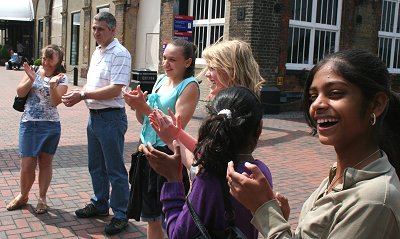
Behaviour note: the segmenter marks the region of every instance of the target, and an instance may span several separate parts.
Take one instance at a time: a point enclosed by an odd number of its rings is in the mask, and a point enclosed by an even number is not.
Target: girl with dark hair
[[[400,129],[397,121],[400,117],[400,109],[399,98],[391,91],[388,71],[384,63],[377,56],[362,50],[353,49],[334,53],[318,63],[310,72],[304,88],[304,106],[307,122],[322,144],[334,146],[337,155],[335,164],[331,168],[328,176],[304,203],[296,231],[292,233],[288,222],[284,219],[268,182],[255,165],[247,164],[246,166],[252,173],[251,177],[235,172],[233,161],[229,163],[227,174],[231,194],[250,210],[254,215],[252,222],[266,238],[398,238],[400,234],[400,186],[399,177]]]
[[[194,76],[194,71],[197,47],[193,44],[183,39],[175,39],[168,44],[163,54],[163,67],[166,74],[160,76],[155,83],[154,87],[151,94],[143,93],[138,85],[137,89],[130,92],[124,90],[123,93],[125,101],[132,109],[136,110],[136,118],[143,125],[140,137],[140,142],[145,144],[150,143],[159,150],[172,154],[172,152],[157,134],[151,126],[148,117],[154,108],[165,112],[169,109],[181,118],[183,127],[189,122],[195,110],[200,94],[197,80]],[[159,198],[160,189],[165,180],[155,173],[148,164],[139,148],[137,152],[133,155],[133,162],[130,173],[130,181],[132,185],[131,194],[128,207],[128,216],[135,219],[148,222],[147,233],[147,238],[162,238],[163,234],[161,221],[162,217],[161,204]],[[189,183],[187,178],[187,187],[189,187]]]
[[[61,102],[61,96],[67,92],[68,86],[68,80],[67,76],[59,72],[64,54],[59,46],[52,44],[42,48],[42,66],[35,72],[32,67],[25,62],[23,66],[26,73],[17,87],[17,95],[20,97],[27,97],[24,111],[21,117],[19,132],[19,150],[21,159],[20,186],[21,192],[6,206],[7,210],[15,210],[20,208],[27,204],[30,190],[35,180],[35,171],[38,164],[39,166],[39,174],[38,178],[39,188],[39,197],[37,206],[35,212],[38,214],[46,213],[48,208],[46,197],[48,188],[52,178],[52,160],[57,149],[61,134],[60,118],[58,112],[57,107]]]
[[[262,130],[262,106],[257,96],[247,88],[241,87],[230,87],[221,91],[207,108],[209,116],[203,122],[199,130],[198,143],[195,150],[196,162],[200,169],[193,182],[189,198],[193,208],[209,232],[216,231],[222,231],[230,225],[226,217],[226,207],[231,205],[236,216],[233,224],[241,230],[247,238],[258,238],[258,232],[250,223],[252,213],[229,195],[229,191],[225,177],[228,161],[233,160],[236,165],[236,170],[241,173],[251,173],[244,166],[244,162],[250,162],[258,166],[271,186],[272,182],[271,174],[267,166],[261,161],[254,159],[252,155]],[[161,200],[166,218],[167,231],[169,238],[194,238],[200,234],[185,202],[185,191],[181,181],[182,175],[182,166],[178,146],[175,146],[175,154],[171,156],[153,149],[152,145],[148,145],[148,149],[143,145],[144,151],[150,164],[157,172],[165,177],[168,182],[164,184],[161,194]]]

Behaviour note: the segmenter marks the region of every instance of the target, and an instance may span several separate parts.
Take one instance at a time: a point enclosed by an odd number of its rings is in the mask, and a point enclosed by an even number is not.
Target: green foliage
[[[42,65],[42,61],[41,58],[39,58],[35,60],[34,63],[35,66],[39,66]]]
[[[9,60],[10,56],[8,50],[7,51],[6,46],[2,46],[0,50],[0,59],[3,60],[7,60],[5,61]]]

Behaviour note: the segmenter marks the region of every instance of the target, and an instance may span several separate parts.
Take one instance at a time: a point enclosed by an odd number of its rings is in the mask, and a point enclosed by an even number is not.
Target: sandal
[[[19,209],[27,204],[29,198],[24,199],[20,199],[22,198],[18,196],[12,200],[7,206],[6,208],[9,212],[10,211],[14,210]]]
[[[47,212],[48,208],[47,204],[41,201],[39,201],[35,210],[35,213],[38,214],[43,214]]]

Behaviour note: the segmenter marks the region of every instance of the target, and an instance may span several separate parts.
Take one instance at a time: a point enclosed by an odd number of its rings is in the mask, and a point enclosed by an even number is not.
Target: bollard
[[[73,85],[76,86],[78,85],[78,70],[76,66],[75,66],[73,70],[74,71],[73,76]]]

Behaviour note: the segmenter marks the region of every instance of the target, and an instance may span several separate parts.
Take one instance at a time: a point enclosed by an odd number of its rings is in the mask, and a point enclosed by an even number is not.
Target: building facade
[[[34,0],[35,18],[35,57],[40,58],[40,50],[43,46],[53,43],[62,46],[65,51],[65,65],[68,72],[76,67],[81,77],[86,77],[91,55],[97,45],[91,33],[91,27],[94,16],[101,11],[107,11],[112,13],[117,19],[117,25],[116,38],[129,50],[133,57],[132,67],[139,69],[144,68],[153,70],[157,70],[159,64],[158,47],[159,46],[160,4],[160,0],[115,0],[111,1],[99,0],[69,1],[70,0]]]
[[[67,0],[34,0],[35,12],[35,25],[36,53],[38,54],[41,47],[49,43],[55,43],[64,47],[66,53],[65,62],[68,71],[77,66],[81,76],[85,77],[92,53],[97,45],[91,33],[91,24],[93,16],[100,11],[109,11],[117,17],[117,39],[127,47],[133,57],[132,69],[144,68],[159,71],[162,58],[162,45],[174,37],[174,15],[193,15],[193,40],[200,50],[196,62],[199,67],[205,66],[200,54],[207,46],[224,39],[242,39],[250,44],[263,76],[267,81],[268,85],[277,87],[282,92],[300,92],[303,86],[305,74],[321,59],[328,54],[342,49],[355,48],[366,49],[380,56],[393,74],[400,73],[400,24],[399,13],[400,0],[281,0],[116,0],[110,1],[98,0],[71,1]]]

